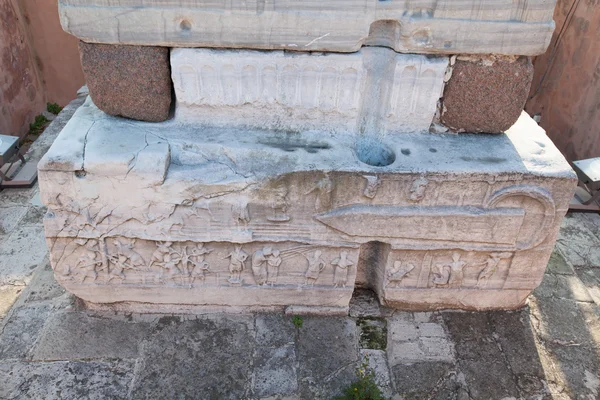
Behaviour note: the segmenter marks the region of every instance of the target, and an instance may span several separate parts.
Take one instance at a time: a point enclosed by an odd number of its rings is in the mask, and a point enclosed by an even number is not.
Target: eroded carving
[[[335,266],[334,283],[334,287],[345,287],[348,279],[349,270],[354,264],[354,262],[348,258],[348,254],[346,251],[342,251],[339,257],[333,260],[331,264]]]
[[[433,279],[432,281],[434,285],[442,287],[456,288],[462,285],[463,279],[463,270],[468,264],[460,259],[461,255],[458,253],[453,253],[451,262],[444,264],[436,264],[436,272],[434,272]]]
[[[428,184],[429,183],[428,179],[424,178],[425,177],[421,177],[413,181],[410,187],[409,193],[409,198],[411,202],[418,202],[422,201],[425,196],[425,192]]]
[[[407,263],[403,265],[402,261],[395,261],[392,268],[388,271],[387,276],[387,282],[386,286],[395,287],[397,288],[401,282],[409,273],[415,269],[415,265],[411,263]]]
[[[226,258],[229,258],[229,268],[230,276],[228,281],[232,284],[236,285],[240,285],[243,283],[240,277],[241,273],[245,267],[245,262],[249,255],[242,250],[242,245],[235,245],[233,251],[228,254]]]
[[[305,274],[305,285],[313,286],[319,277],[320,273],[324,269],[326,264],[324,260],[321,258],[322,252],[321,250],[316,250],[311,257],[307,257],[305,256],[308,262],[308,267]]]
[[[372,199],[375,198],[378,189],[380,185],[380,181],[378,177],[377,176],[365,175],[366,176],[362,176],[366,179],[366,183],[365,188],[363,193],[365,197]]]
[[[477,286],[481,288],[486,288],[488,285],[488,283],[493,276],[498,270],[498,266],[500,262],[503,258],[508,258],[512,256],[512,253],[505,252],[501,253],[494,252],[494,253],[489,254],[487,260],[482,263],[474,264],[474,266],[478,266],[482,265],[484,266],[479,273],[477,277]]]

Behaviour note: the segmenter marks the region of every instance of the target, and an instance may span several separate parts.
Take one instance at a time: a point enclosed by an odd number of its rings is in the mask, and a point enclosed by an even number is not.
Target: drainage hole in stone
[[[436,153],[437,151],[438,150],[434,148],[430,148],[429,151],[432,153]]]
[[[386,145],[376,138],[365,137],[360,139],[356,144],[356,153],[359,160],[366,164],[377,167],[382,167],[390,165],[395,161],[396,157],[394,152]]]
[[[190,21],[183,19],[180,23],[180,29],[183,31],[189,31],[192,29],[192,25]]]

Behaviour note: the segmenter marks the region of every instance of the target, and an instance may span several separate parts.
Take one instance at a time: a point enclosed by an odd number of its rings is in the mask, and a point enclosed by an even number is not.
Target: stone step
[[[177,5],[167,4],[162,0],[129,0],[116,2],[112,0],[61,0],[58,5],[63,29],[87,42],[118,44],[149,45],[173,47],[211,47],[348,52],[355,52],[363,45],[387,46],[399,52],[437,54],[477,54],[536,55],[545,52],[554,29],[553,12],[556,0],[443,0],[439,1],[375,0],[298,1],[288,0],[188,0]]]

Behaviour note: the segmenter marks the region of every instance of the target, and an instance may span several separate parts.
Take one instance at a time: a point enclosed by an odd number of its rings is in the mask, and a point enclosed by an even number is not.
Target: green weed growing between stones
[[[300,316],[296,315],[292,317],[292,322],[298,329],[302,328],[303,324],[303,318]]]
[[[47,111],[53,114],[58,115],[62,109],[57,103],[47,103]]]
[[[358,379],[345,389],[343,395],[336,398],[336,400],[387,400],[375,382],[375,375],[373,371],[368,368],[368,355],[356,372]]]
[[[30,127],[29,134],[39,135],[45,128],[49,121],[45,116],[40,114],[36,116],[34,122],[30,124]]]

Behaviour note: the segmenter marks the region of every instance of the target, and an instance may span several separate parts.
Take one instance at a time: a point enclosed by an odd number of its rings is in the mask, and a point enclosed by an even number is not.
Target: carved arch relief
[[[499,204],[508,199],[514,197],[527,197],[535,200],[540,204],[543,209],[542,220],[540,226],[537,230],[537,234],[525,240],[517,240],[516,247],[520,250],[532,248],[543,242],[550,232],[550,228],[554,223],[556,212],[555,204],[550,194],[545,190],[541,188],[527,185],[517,185],[504,188],[494,193],[488,200],[485,205],[486,208],[496,208]]]

